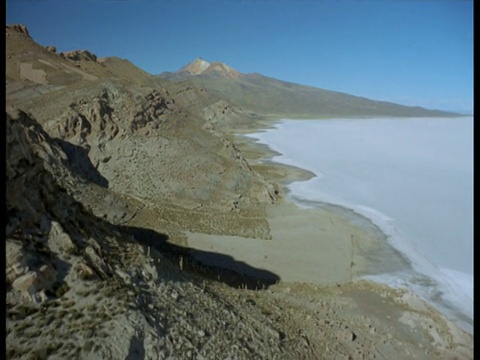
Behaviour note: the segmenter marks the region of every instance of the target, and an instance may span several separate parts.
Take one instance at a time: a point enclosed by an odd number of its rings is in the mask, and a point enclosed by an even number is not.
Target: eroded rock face
[[[94,250],[92,246],[88,246],[85,250],[86,258],[91,268],[93,268],[102,279],[106,279],[111,272],[109,268],[97,251]]]
[[[53,145],[50,138],[36,122],[32,120],[23,111],[12,115],[7,113],[6,118],[6,143],[6,169],[7,181],[6,190],[7,210],[10,221],[7,221],[7,237],[30,235],[38,231],[46,231],[49,225],[45,220],[46,209],[44,200],[50,198],[49,192],[54,184],[44,178],[50,173],[46,170],[61,173],[61,168],[57,166],[67,157],[58,147]]]
[[[73,61],[81,61],[81,60],[97,62],[97,56],[89,51],[87,50],[72,50],[74,51],[62,52],[59,55],[65,59]]]
[[[274,202],[276,196],[269,185],[251,169],[238,150],[221,132],[211,131],[204,126],[205,121],[201,116],[189,115],[183,103],[191,104],[182,100],[181,105],[174,99],[191,90],[179,91],[173,95],[165,87],[143,92],[135,96],[122,86],[105,84],[103,89],[95,95],[83,96],[70,102],[69,107],[54,120],[49,120],[46,129],[50,134],[63,140],[62,147],[70,159],[79,159],[83,157],[91,162],[94,168],[81,167],[89,161],[76,162],[75,167],[89,180],[122,193],[153,201],[169,202],[191,209],[201,206],[206,211],[210,208],[216,211],[227,212],[253,207],[256,203],[265,204]],[[224,112],[221,117],[215,117],[217,123],[234,112],[225,101],[223,106],[213,106],[208,113],[213,116],[215,112]],[[76,145],[75,153],[69,150],[69,143]]]
[[[106,142],[113,139],[119,133],[119,128],[117,123],[118,119],[113,109],[108,105],[108,101],[105,97],[107,93],[103,93],[101,96],[93,98],[89,103],[81,101],[72,105],[62,116],[64,121],[58,122],[56,126],[50,130],[52,135],[63,139],[67,139],[74,144],[83,146],[89,143],[93,145]]]
[[[14,289],[23,295],[33,299],[37,293],[43,293],[51,289],[56,280],[57,273],[48,254],[49,249],[45,248],[46,238],[44,234],[50,226],[51,222],[48,215],[48,198],[45,194],[52,190],[53,183],[45,179],[50,174],[48,170],[55,172],[54,168],[60,164],[64,154],[51,141],[50,137],[43,131],[39,125],[23,112],[18,112],[11,114],[7,113],[6,117],[7,125],[7,223],[7,239],[7,260],[6,264],[7,282]]]
[[[16,279],[27,273],[29,269],[28,264],[29,256],[28,256],[20,243],[7,238],[6,245],[6,283],[10,285],[14,283]]]
[[[6,29],[9,30],[14,31],[20,34],[29,38],[31,38],[31,37],[27,28],[24,24],[14,24],[12,25],[6,25]]]
[[[153,128],[158,129],[162,122],[166,121],[166,118],[161,116],[170,112],[174,106],[174,102],[167,90],[163,89],[160,91],[154,91],[146,95],[143,103],[138,105],[137,109],[134,110],[132,114],[133,118],[131,122],[131,130],[136,131],[144,127],[149,123],[153,122]]]
[[[39,294],[41,299],[45,299],[45,291],[50,290],[52,286],[55,282],[57,277],[57,273],[55,269],[50,265],[42,265],[38,270],[34,271],[30,271],[23,275],[17,278],[12,284],[12,288],[16,290],[21,293],[21,295],[35,299],[35,295]]]
[[[38,331],[35,323],[44,324],[36,337],[49,336],[60,339],[60,333],[76,337],[75,343],[65,342],[57,346],[55,341],[48,341],[54,348],[47,350],[61,357],[100,358],[124,358],[137,351],[143,351],[146,358],[161,358],[167,356],[205,356],[229,341],[221,326],[233,327],[241,318],[213,296],[201,292],[179,265],[178,259],[170,259],[154,248],[143,249],[129,234],[131,230],[113,226],[102,219],[96,218],[72,198],[72,194],[81,189],[82,181],[64,167],[65,154],[58,144],[25,112],[6,113],[7,129],[7,260],[7,303],[9,318],[7,325],[9,359],[42,351],[43,341],[30,342],[30,331]],[[98,212],[109,213],[112,209],[123,205],[112,198],[96,203]],[[104,339],[102,334],[91,333],[102,324],[110,324],[109,340]],[[279,342],[267,325],[262,338]],[[212,309],[198,312],[201,316],[198,320],[191,319],[191,309]],[[230,336],[254,334],[245,331],[246,325]],[[145,234],[154,234],[146,229],[138,229]],[[263,351],[272,352],[266,344]],[[23,332],[25,325],[32,329]],[[171,345],[167,337],[175,339]]]
[[[77,247],[68,234],[64,230],[62,226],[56,221],[51,221],[51,227],[47,243],[50,249],[54,252],[61,254],[70,254],[76,251]]]
[[[46,46],[45,48],[48,52],[56,54],[55,53],[57,52],[57,48],[54,46]]]

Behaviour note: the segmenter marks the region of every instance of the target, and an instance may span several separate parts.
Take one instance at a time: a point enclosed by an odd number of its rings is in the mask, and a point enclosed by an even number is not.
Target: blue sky
[[[43,45],[55,45],[59,51],[87,49],[101,57],[112,56],[126,58],[144,70],[153,74],[177,70],[197,57],[210,61],[222,61],[243,73],[256,72],[279,79],[374,99],[424,107],[473,113],[473,1],[465,0],[254,0],[82,0],[6,0],[6,24],[25,23],[35,41]]]

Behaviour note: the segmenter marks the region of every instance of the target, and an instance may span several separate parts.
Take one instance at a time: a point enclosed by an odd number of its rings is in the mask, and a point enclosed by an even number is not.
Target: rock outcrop
[[[14,24],[12,25],[6,25],[7,35],[8,37],[8,30],[14,31],[26,37],[31,38],[31,37],[27,28],[24,24]]]
[[[54,46],[46,46],[45,49],[49,52],[55,54],[57,52],[57,48]]]
[[[51,290],[51,289],[57,278],[57,273],[52,266],[48,265],[43,265],[36,271],[29,271],[25,274],[17,278],[12,284],[12,288],[17,291],[22,295],[34,299],[38,297],[43,301],[46,297],[45,292]]]
[[[74,51],[63,52],[59,53],[60,56],[65,59],[73,61],[82,61],[82,60],[86,61],[90,61],[97,62],[97,56],[89,51],[87,50],[72,50]]]

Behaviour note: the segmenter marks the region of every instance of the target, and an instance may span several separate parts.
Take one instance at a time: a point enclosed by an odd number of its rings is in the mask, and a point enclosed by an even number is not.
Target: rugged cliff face
[[[24,26],[7,26],[7,108],[7,203],[6,247],[7,319],[7,358],[29,357],[142,358],[192,357],[216,353],[238,355],[246,345],[231,350],[231,339],[254,335],[266,354],[282,353],[278,332],[270,325],[258,324],[254,329],[242,320],[245,312],[218,298],[208,278],[222,275],[223,281],[235,286],[263,286],[255,280],[230,272],[202,267],[189,257],[187,249],[174,244],[183,244],[186,230],[238,234],[268,238],[269,232],[262,205],[275,201],[274,188],[248,166],[241,154],[220,130],[219,124],[210,124],[202,109],[217,101],[202,90],[188,85],[178,85],[153,79],[129,63],[100,59],[86,50],[58,54],[35,43]]]
[[[61,358],[116,359],[121,358],[144,359],[162,359],[171,356],[183,358],[220,356],[245,357],[250,350],[270,358],[301,349],[301,343],[285,348],[282,343],[283,331],[280,324],[273,322],[259,310],[254,309],[243,299],[241,304],[235,304],[227,298],[219,298],[214,283],[207,279],[214,273],[196,264],[178,247],[166,244],[167,236],[148,229],[122,225],[136,214],[135,203],[125,201],[97,185],[92,184],[69,170],[69,159],[57,141],[49,136],[36,121],[24,113],[12,111],[6,115],[7,129],[7,222],[6,226],[7,344],[7,358]],[[215,276],[221,274],[230,285],[246,285],[253,280],[232,274],[215,272]],[[203,273],[202,278],[191,272]]]
[[[124,87],[108,84],[109,86],[91,95],[78,99],[44,127],[53,135],[83,148],[96,168],[105,177],[109,187],[120,192],[155,201],[169,201],[188,206],[206,206],[228,211],[234,208],[233,203],[248,201],[254,203],[274,201],[270,196],[268,187],[257,174],[250,169],[243,158],[221,134],[206,130],[204,126],[206,122],[202,117],[191,114],[175,103],[167,89],[150,90],[134,100]]]

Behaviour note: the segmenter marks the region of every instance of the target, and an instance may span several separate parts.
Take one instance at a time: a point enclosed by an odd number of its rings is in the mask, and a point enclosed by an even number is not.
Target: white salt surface
[[[313,172],[318,176],[306,182],[295,182],[289,185],[291,198],[302,204],[313,205],[315,201],[343,206],[371,219],[387,236],[389,244],[406,256],[411,264],[410,268],[392,273],[372,274],[370,278],[397,286],[407,286],[430,302],[470,332],[473,328],[473,117],[460,117],[456,118],[400,118],[305,120],[286,120],[276,124],[276,128],[260,133],[249,135],[283,155],[273,158],[278,162],[297,166]]]

